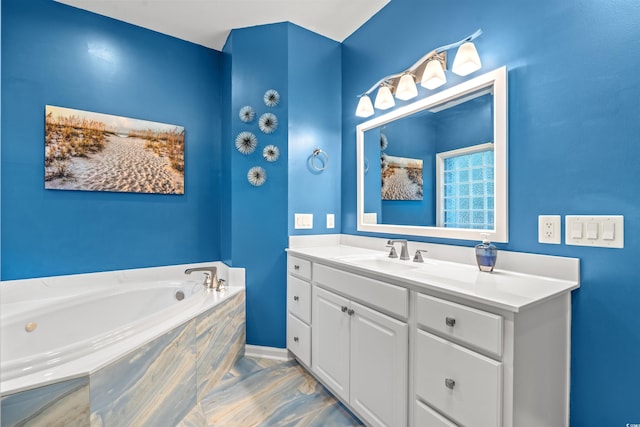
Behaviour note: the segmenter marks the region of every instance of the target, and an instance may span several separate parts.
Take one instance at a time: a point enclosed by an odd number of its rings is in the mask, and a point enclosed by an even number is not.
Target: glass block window
[[[437,154],[438,226],[454,228],[479,229],[494,229],[494,157],[493,144],[489,143]]]

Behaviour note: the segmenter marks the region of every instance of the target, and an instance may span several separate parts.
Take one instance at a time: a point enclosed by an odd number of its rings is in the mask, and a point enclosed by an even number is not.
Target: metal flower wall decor
[[[249,170],[247,174],[247,178],[250,184],[254,186],[260,186],[264,184],[267,178],[267,174],[263,167],[258,166],[254,166]]]
[[[280,99],[280,95],[277,90],[272,89],[268,89],[265,93],[263,97],[264,102],[266,106],[270,107],[274,107],[279,104]]]
[[[241,121],[245,123],[249,123],[252,122],[255,117],[255,113],[254,108],[248,105],[243,107],[242,107],[239,112],[239,116]]]
[[[235,140],[235,144],[238,151],[243,154],[246,155],[250,154],[254,152],[256,148],[258,143],[257,138],[253,133],[246,131],[242,131],[244,132],[239,133]]]
[[[258,146],[258,139],[254,133],[245,129],[237,135],[235,141],[235,146],[240,153],[248,156],[255,152]],[[269,112],[261,114],[257,122],[258,127],[263,134],[273,134],[276,130],[278,126],[278,120],[276,115]],[[252,166],[247,173],[247,180],[253,186],[258,187],[263,185],[267,179],[267,171],[262,166]],[[271,163],[276,162],[280,155],[279,147],[273,144],[269,144],[264,147],[262,151],[262,156],[265,161]],[[256,110],[250,105],[245,105],[240,109],[238,114],[240,121],[247,124],[253,122],[256,117]],[[264,93],[263,98],[264,104],[268,107],[274,107],[278,105],[280,101],[280,95],[276,89],[269,89]]]
[[[278,124],[278,119],[274,114],[270,113],[265,113],[260,116],[259,123],[259,127],[262,132],[266,134],[270,134],[274,132],[277,128]]]
[[[279,149],[277,146],[273,145],[267,145],[263,150],[263,155],[264,159],[268,162],[274,162],[278,159],[280,154]]]

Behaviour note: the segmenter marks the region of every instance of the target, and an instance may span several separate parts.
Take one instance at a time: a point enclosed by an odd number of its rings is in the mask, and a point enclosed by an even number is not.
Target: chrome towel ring
[[[317,171],[323,171],[327,168],[329,159],[327,153],[322,150],[318,148],[315,148],[312,153],[312,155],[310,160],[310,164],[313,169]]]

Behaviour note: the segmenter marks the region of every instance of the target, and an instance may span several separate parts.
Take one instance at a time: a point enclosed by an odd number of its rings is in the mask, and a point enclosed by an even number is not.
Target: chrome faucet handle
[[[408,260],[410,259],[408,253],[408,241],[405,239],[398,239],[394,240],[390,239],[389,241],[388,239],[387,245],[394,245],[394,244],[399,242],[402,246],[401,247],[400,260]]]
[[[224,287],[225,280],[223,279],[219,279],[218,278],[217,283],[215,290],[219,292],[224,291],[225,289],[225,285]]]
[[[413,262],[423,263],[424,261],[422,254],[423,253],[427,253],[428,251],[429,250],[417,249],[413,259]]]
[[[204,286],[208,288],[211,287],[211,275],[209,272],[205,272],[203,273],[205,278],[203,283],[203,287]]]
[[[398,256],[394,245],[392,244],[389,245],[389,244],[385,246],[387,247],[391,247],[390,252],[388,256],[390,258],[398,258]]]

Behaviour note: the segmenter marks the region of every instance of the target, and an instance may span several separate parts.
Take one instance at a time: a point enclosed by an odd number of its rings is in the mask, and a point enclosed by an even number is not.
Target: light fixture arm
[[[358,97],[369,95],[378,88],[381,84],[387,84],[407,73],[413,74],[419,67],[427,61],[438,56],[444,52],[458,47],[465,43],[473,40],[480,36],[483,32],[480,28],[472,34],[456,42],[439,47],[429,52],[423,56],[410,67],[402,72],[386,76],[378,81],[365,92],[361,93]]]

